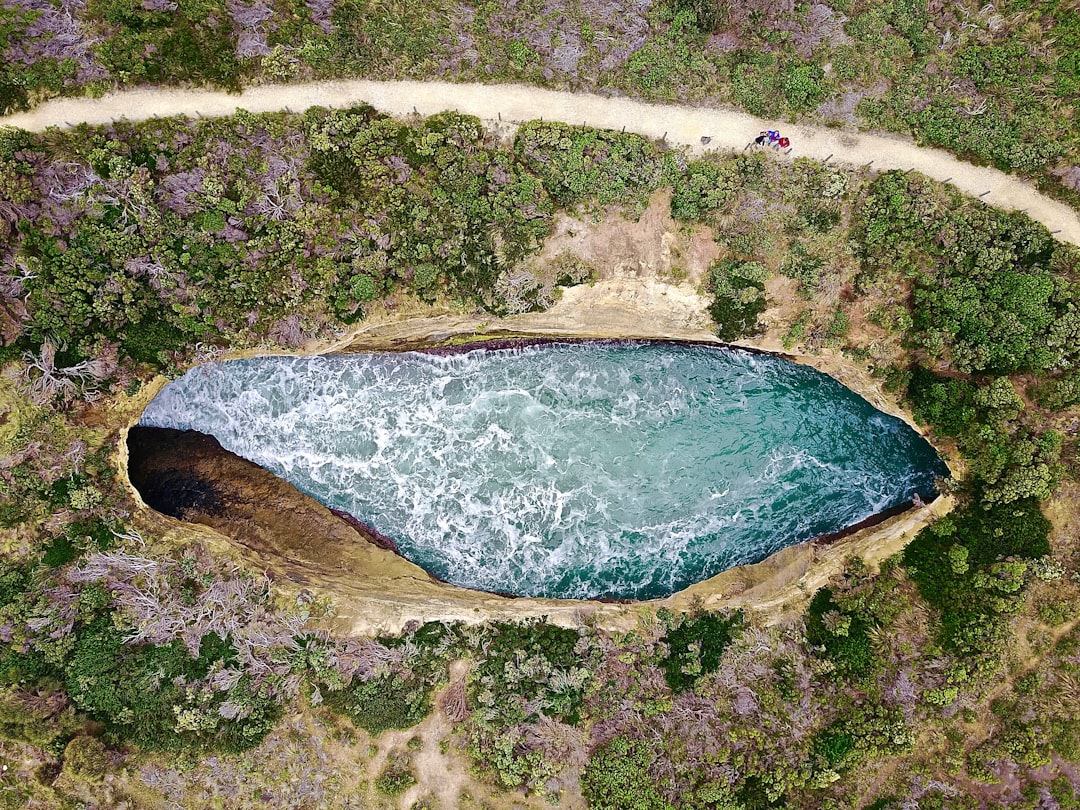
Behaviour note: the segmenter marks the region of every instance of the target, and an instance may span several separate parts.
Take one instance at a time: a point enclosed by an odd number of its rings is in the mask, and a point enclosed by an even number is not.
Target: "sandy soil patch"
[[[551,235],[546,239],[541,252],[528,263],[543,267],[551,265],[568,256],[579,260],[593,270],[594,280],[629,279],[657,279],[672,283],[684,282],[695,288],[700,285],[710,264],[718,258],[720,251],[709,229],[704,227],[680,227],[670,215],[671,190],[666,188],[655,191],[643,213],[635,220],[618,211],[607,211],[600,220],[586,214],[572,216],[561,212],[556,215]]]

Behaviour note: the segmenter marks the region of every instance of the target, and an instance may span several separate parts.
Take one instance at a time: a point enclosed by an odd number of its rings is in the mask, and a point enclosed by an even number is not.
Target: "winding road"
[[[352,80],[251,87],[236,95],[218,91],[152,88],[121,91],[98,98],[55,99],[27,112],[0,118],[0,126],[12,126],[34,131],[80,123],[103,124],[115,119],[142,120],[156,116],[228,116],[240,108],[253,112],[306,109],[311,106],[345,107],[362,101],[394,116],[427,115],[450,110],[509,125],[539,118],[600,128],[621,129],[689,148],[692,154],[712,150],[741,150],[754,135],[777,124],[731,110],[652,104],[629,99],[556,91],[519,85],[489,85],[434,82]],[[793,145],[792,157],[800,155],[851,165],[871,164],[877,170],[916,170],[1004,210],[1022,210],[1046,226],[1057,239],[1080,246],[1080,214],[1071,208],[1038,192],[1030,183],[995,169],[975,166],[938,149],[917,147],[910,139],[894,135],[855,133],[811,125],[784,125]]]

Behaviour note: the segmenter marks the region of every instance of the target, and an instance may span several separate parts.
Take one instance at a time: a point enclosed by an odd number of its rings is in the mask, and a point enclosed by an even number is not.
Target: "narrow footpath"
[[[219,91],[158,88],[126,90],[98,98],[56,99],[27,112],[0,118],[0,124],[35,131],[84,123],[99,124],[122,118],[135,121],[157,116],[226,116],[241,108],[255,113],[290,109],[299,112],[311,106],[345,107],[362,101],[394,116],[429,115],[449,110],[507,124],[539,119],[628,131],[689,148],[694,154],[710,150],[742,150],[759,131],[778,124],[731,110],[652,104],[629,99],[549,90],[519,85],[489,85],[434,82],[352,80],[250,87],[237,95]],[[1080,216],[1075,210],[1038,192],[1030,183],[992,168],[974,166],[940,150],[916,146],[909,138],[886,134],[853,133],[819,126],[781,125],[793,144],[792,157],[801,155],[848,165],[871,165],[875,170],[916,170],[1003,210],[1022,210],[1048,228],[1059,239],[1080,246]]]

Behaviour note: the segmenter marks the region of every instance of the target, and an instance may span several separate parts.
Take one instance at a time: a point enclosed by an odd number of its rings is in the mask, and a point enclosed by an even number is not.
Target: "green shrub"
[[[62,750],[66,742],[82,724],[54,684],[43,685],[32,692],[16,688],[0,689],[0,737],[23,742],[59,753],[56,749]]]
[[[976,659],[980,656],[996,656],[1006,630],[1004,620],[1022,604],[1027,567],[1025,562],[1049,554],[1049,522],[1043,515],[1036,500],[1028,499],[1005,505],[967,504],[918,534],[905,550],[903,560],[921,595],[941,615],[940,639],[945,648]],[[962,556],[963,564],[956,564]]]
[[[525,168],[540,178],[548,194],[561,206],[570,206],[588,199],[594,199],[602,205],[639,203],[663,182],[665,167],[664,155],[656,145],[639,135],[586,128],[566,124],[532,121],[522,124],[515,137],[514,152]]]
[[[911,44],[913,53],[921,56],[931,51],[936,44],[936,35],[932,30],[928,30],[930,21],[927,0],[892,0],[883,7],[889,24]]]
[[[583,637],[575,630],[556,626],[542,620],[517,623],[496,622],[489,625],[484,657],[475,667],[470,684],[471,695],[475,698],[480,690],[486,687],[497,695],[495,705],[489,707],[500,714],[500,721],[510,724],[538,720],[538,715],[525,715],[522,709],[523,699],[538,705],[544,714],[571,724],[578,722],[588,676],[579,647]]]
[[[616,737],[608,743],[597,748],[590,757],[581,777],[582,792],[591,810],[674,810],[673,806],[664,799],[650,775],[648,768],[657,757],[641,742],[634,742],[624,737]]]
[[[63,534],[54,538],[46,547],[41,561],[50,568],[59,568],[76,559],[87,550],[108,551],[115,542],[112,526],[100,517],[95,516],[69,523],[65,528]],[[77,498],[79,493],[88,489],[86,485],[72,487],[72,480],[67,480],[63,491],[69,501]]]
[[[0,528],[13,528],[24,522],[31,514],[26,504],[12,500],[9,502],[0,502]]]
[[[87,5],[87,17],[112,28],[116,32],[96,46],[103,63],[113,76],[127,82],[175,83],[180,82],[209,82],[228,89],[239,90],[242,68],[235,54],[236,45],[229,16],[205,0],[178,0],[176,8],[166,11],[148,11],[139,0],[90,0]]]
[[[0,609],[18,600],[22,599],[24,594],[31,585],[32,568],[29,563],[22,561],[12,561],[0,559]]]
[[[848,703],[849,696],[839,696],[840,710],[833,721],[814,735],[811,742],[811,763],[821,785],[835,781],[837,775],[855,770],[862,764],[884,757],[893,756],[910,750],[916,738],[915,732],[908,726],[901,707],[874,703],[861,705]]]
[[[731,644],[742,625],[742,613],[737,611],[728,615],[706,613],[696,616],[673,617],[674,623],[660,640],[668,646],[667,656],[660,662],[668,686],[677,693],[691,689],[701,677],[716,670],[719,666],[724,650]]]
[[[803,64],[784,70],[782,74],[781,89],[791,112],[802,112],[811,110],[818,106],[823,98],[825,90],[822,85],[824,74],[821,68],[815,64]]]
[[[161,353],[182,350],[187,344],[189,337],[183,330],[165,318],[163,313],[154,312],[147,315],[138,323],[125,326],[121,349],[125,355],[135,360],[159,368],[165,365]]]
[[[64,769],[78,776],[94,780],[99,779],[105,775],[109,764],[108,750],[100,740],[90,736],[81,735],[75,737],[67,745],[63,753]]]
[[[65,535],[81,550],[109,551],[116,542],[116,536],[113,531],[116,526],[98,516],[94,516],[71,522],[65,528]]]
[[[445,50],[441,43],[453,35],[450,29],[451,6],[440,2],[417,4],[400,2],[374,5],[366,0],[345,0],[334,5],[333,15],[334,31],[330,39],[330,53],[333,64],[332,74],[341,75],[373,74],[389,78],[424,71],[437,66],[437,59]]]
[[[709,309],[710,314],[717,326],[717,335],[724,342],[759,333],[760,329],[757,318],[766,307],[765,282],[768,277],[767,269],[756,263],[729,259],[712,264],[709,274],[713,299]]]
[[[870,184],[856,230],[862,263],[859,285],[864,288],[872,278],[898,283],[905,277],[916,279],[911,301],[914,337],[931,356],[947,358],[958,371],[1004,374],[1025,370],[1046,370],[1070,363],[1076,356],[1075,288],[1066,268],[1075,263],[1042,226],[1019,213],[996,211],[917,179],[889,171]]]
[[[382,772],[375,780],[374,785],[377,792],[388,797],[395,797],[400,795],[416,784],[417,780],[411,766],[411,760],[408,755],[398,754],[390,756]]]
[[[64,92],[76,79],[77,67],[75,59],[40,56],[29,64],[20,59],[0,59],[0,116],[30,107],[32,101],[43,95],[54,95]],[[5,53],[13,46],[18,47],[24,38],[32,42],[34,38],[28,31],[42,15],[42,10],[26,5],[5,5],[0,10],[0,53]],[[37,36],[57,36],[47,28]],[[34,47],[31,43],[27,49],[33,53]]]
[[[353,722],[373,735],[377,735],[389,729],[404,729],[413,727],[424,719],[431,711],[431,691],[429,686],[413,675],[390,673],[366,681],[354,680],[350,686],[338,693],[330,693],[327,697],[328,705],[348,715]]]
[[[782,113],[785,96],[782,90],[782,80],[779,61],[772,54],[762,53],[753,55],[746,61],[736,66],[732,75],[732,91],[738,104],[752,114],[764,118],[774,118]]]
[[[224,661],[235,652],[214,635],[206,636],[198,658],[192,658],[179,640],[166,645],[127,645],[107,612],[81,629],[63,670],[67,691],[78,708],[106,725],[110,731],[151,750],[244,750],[258,744],[280,716],[281,706],[268,696],[250,690],[247,678],[227,693],[195,694],[185,689],[182,683],[204,677],[215,661]],[[236,720],[225,719],[217,710],[226,700],[240,708]]]
[[[526,70],[530,65],[534,65],[540,63],[540,57],[526,42],[519,40],[514,40],[509,43],[506,50],[507,59],[520,71]]]
[[[727,207],[734,199],[741,185],[736,165],[731,163],[720,163],[711,159],[692,162],[681,175],[675,179],[671,207],[672,217],[678,220],[705,221],[713,214]]]
[[[476,662],[467,681],[467,703],[472,711],[467,748],[470,757],[503,787],[544,790],[547,782],[559,769],[559,762],[548,760],[546,751],[527,744],[527,727],[548,718],[571,726],[580,723],[586,692],[598,663],[599,649],[591,643],[591,632],[554,626],[541,618],[518,623],[492,622],[468,642],[468,649]]]
[[[484,131],[478,119],[451,113],[438,114],[411,127],[373,113],[368,107],[342,111],[310,110],[305,114],[305,127],[311,151],[310,167],[319,179],[337,193],[336,206],[365,224],[363,237],[356,237],[351,262],[327,259],[314,262],[312,273],[339,315],[352,319],[363,299],[402,283],[427,301],[446,291],[500,313],[506,305],[497,292],[497,282],[506,268],[538,249],[548,227],[553,204],[542,182]],[[249,306],[266,306],[256,298]]]
[[[328,707],[347,716],[358,726],[377,736],[386,730],[412,728],[431,713],[433,693],[438,684],[446,681],[447,661],[458,639],[456,630],[441,623],[432,622],[402,636],[381,638],[379,642],[393,649],[406,649],[408,656],[404,663],[365,681],[355,677],[343,690],[339,682],[323,681],[328,688],[323,692]]]
[[[79,553],[70,539],[65,535],[61,535],[53,540],[46,549],[42,561],[51,568],[58,568],[75,559]]]
[[[857,742],[854,736],[841,726],[834,724],[827,727],[815,735],[812,747],[813,755],[822,761],[829,769],[840,770],[844,768],[850,754],[854,752]]]
[[[35,650],[21,651],[8,644],[0,644],[0,685],[7,686],[33,686],[48,678],[56,677],[57,672],[56,667],[40,652]]]
[[[909,375],[908,394],[917,418],[934,426],[939,433],[955,437],[970,466],[972,485],[986,503],[1009,503],[1027,498],[1047,498],[1061,475],[1059,460],[1063,438],[1053,430],[1038,434],[1029,426],[1030,420],[1022,414],[1023,404],[1008,378],[1001,377],[982,385],[966,380],[939,376],[925,369],[913,369]]]
[[[820,648],[824,657],[831,661],[840,675],[857,679],[867,679],[876,670],[877,662],[869,634],[872,625],[859,613],[846,612],[834,601],[832,589],[826,587],[817,591],[808,608],[806,615],[806,633],[807,643],[816,648]]]
[[[1054,65],[1057,91],[1060,97],[1076,99],[1080,93],[1080,12],[1074,9],[1065,10],[1058,8],[1055,20],[1056,24],[1049,34],[1055,39],[1058,56]]]
[[[926,369],[917,366],[911,369],[907,390],[907,396],[912,405],[915,417],[921,423],[933,425],[935,430],[946,436],[959,437],[968,431],[976,422],[980,415],[975,402],[976,384],[966,379],[941,377]]]
[[[1068,409],[1080,402],[1080,371],[1072,371],[1056,377],[1052,377],[1041,380],[1028,388],[1028,393],[1039,405],[1050,410],[1058,411]]]
[[[953,363],[962,371],[1008,373],[1030,368],[1043,368],[1054,359],[1039,353],[1040,335],[1047,333],[1055,320],[1052,304],[1053,280],[1045,269],[1018,270],[982,265],[987,271],[950,274],[947,285],[935,278],[925,277],[915,289],[913,314],[916,327],[931,335],[940,334],[952,350]]]
[[[792,246],[790,251],[781,264],[779,268],[780,273],[799,282],[799,290],[804,296],[809,296],[820,280],[821,274],[821,269],[824,265],[824,259],[809,252],[802,243],[796,242]]]
[[[723,28],[729,16],[727,4],[718,0],[674,0],[673,4],[676,11],[688,12],[693,15],[695,29],[703,33],[712,33]]]
[[[838,342],[850,332],[850,318],[846,312],[838,306],[833,312],[825,328],[825,334],[828,339],[832,341]]]
[[[28,93],[24,86],[6,76],[0,82],[0,116],[9,114],[28,108]]]

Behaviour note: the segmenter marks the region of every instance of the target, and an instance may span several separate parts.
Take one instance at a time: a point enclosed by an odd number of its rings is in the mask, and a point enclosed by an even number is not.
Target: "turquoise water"
[[[700,346],[585,342],[441,355],[414,353],[236,360],[197,367],[163,389],[144,413],[143,425],[198,430],[216,436],[224,447],[273,471],[323,503],[348,512],[396,540],[405,556],[444,580],[472,588],[538,596],[649,598],[663,596],[736,565],[757,561],[786,546],[850,525],[919,494],[930,498],[935,478],[947,472],[934,450],[914,432],[821,372],[774,357]]]

